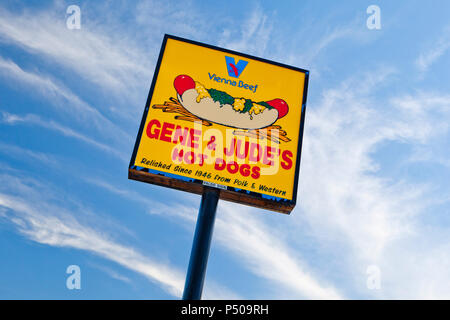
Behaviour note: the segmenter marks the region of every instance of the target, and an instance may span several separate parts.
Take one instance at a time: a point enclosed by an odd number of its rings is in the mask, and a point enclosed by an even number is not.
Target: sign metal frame
[[[304,127],[309,76],[309,71],[304,69],[299,68],[242,53],[186,39],[171,35],[165,34],[162,44],[148,96],[136,140],[129,166],[128,177],[130,179],[162,186],[197,194],[203,194],[205,189],[209,188],[214,185],[200,179],[195,179],[191,181],[185,177],[137,166],[135,164],[137,152],[144,129],[150,106],[165,50],[167,41],[171,39],[211,49],[233,55],[266,63],[304,73],[305,77],[301,105],[301,115],[298,140],[295,172],[292,196],[292,200],[273,197],[265,197],[260,193],[227,186],[226,189],[219,185],[215,186],[220,190],[219,198],[225,200],[268,210],[289,214],[296,205],[303,138]]]

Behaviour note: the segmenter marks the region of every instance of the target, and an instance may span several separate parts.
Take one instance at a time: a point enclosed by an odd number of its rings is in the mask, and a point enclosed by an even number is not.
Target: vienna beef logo
[[[227,56],[225,56],[226,63],[227,67],[228,75],[232,77],[239,78],[239,77],[244,70],[248,63],[248,61],[242,60],[240,60],[236,63],[234,58]]]

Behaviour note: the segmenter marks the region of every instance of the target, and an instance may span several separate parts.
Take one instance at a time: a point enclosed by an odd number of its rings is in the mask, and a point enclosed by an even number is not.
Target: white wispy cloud
[[[291,247],[283,236],[283,232],[274,226],[270,226],[257,217],[259,213],[255,210],[229,203],[221,203],[220,208],[221,214],[217,224],[217,240],[229,250],[238,255],[240,261],[255,274],[270,281],[280,291],[288,292],[290,297],[296,299],[342,299],[346,296],[332,284],[321,278],[311,268],[308,263],[300,258],[298,248]]]
[[[355,43],[364,43],[371,41],[371,37],[367,37],[365,30],[358,27],[362,23],[358,17],[343,25],[339,25],[331,27],[327,26],[325,27],[322,20],[318,21],[303,21],[290,30],[291,34],[286,38],[286,30],[280,31],[273,23],[280,18],[275,11],[264,10],[257,2],[254,7],[240,23],[228,21],[229,25],[240,26],[236,28],[224,28],[220,35],[218,45],[241,52],[262,56],[292,65],[308,69],[313,72],[315,79],[318,79],[323,68],[327,68],[327,62],[326,60],[319,64],[318,60],[322,55],[326,57],[326,49],[335,44],[340,40],[352,41]]]
[[[387,139],[394,139],[404,132],[393,131],[391,125],[386,127],[383,114],[376,111],[376,102],[368,98],[368,91],[383,83],[389,73],[377,80],[368,75],[363,80],[345,81],[341,87],[324,92],[320,103],[309,107],[305,132],[300,188],[304,194],[299,200],[303,211],[296,216],[303,216],[320,233],[325,233],[332,237],[334,232],[349,238],[351,246],[357,246],[359,251],[375,256],[381,253],[386,243],[404,230],[401,221],[403,216],[408,217],[408,206],[402,208],[401,194],[399,189],[396,197],[389,196],[391,187],[395,189],[395,185],[389,186],[381,179],[372,174],[378,169],[375,161],[371,158],[371,154],[380,142]]]
[[[375,98],[378,91],[389,82],[390,72],[376,78],[377,72],[347,79],[337,88],[325,90],[320,101],[308,107],[301,172],[299,207],[293,214],[298,228],[306,232],[334,257],[333,248],[340,251],[340,263],[346,267],[340,271],[348,275],[350,287],[361,296],[428,298],[436,295],[428,295],[419,289],[432,282],[434,287],[428,291],[440,292],[442,298],[450,293],[436,278],[448,279],[450,274],[441,269],[434,274],[429,273],[425,279],[417,274],[406,280],[401,273],[423,266],[419,257],[426,256],[428,260],[437,262],[438,256],[448,257],[442,238],[430,239],[429,247],[423,247],[424,235],[429,232],[428,227],[418,222],[430,213],[427,209],[434,201],[428,185],[383,175],[375,155],[382,143],[395,142],[413,146],[427,143],[432,136],[447,134],[450,112],[447,95],[427,92],[405,94],[389,98]],[[384,276],[383,281],[390,284],[380,292],[374,292],[365,288],[365,269],[372,264],[379,265]],[[408,265],[407,261],[416,261],[416,266]],[[352,284],[351,277],[360,281]],[[450,226],[442,226],[448,231]]]
[[[340,40],[356,39],[360,41],[367,41],[366,39],[362,40],[363,31],[354,26],[358,23],[354,21],[347,25],[334,27],[330,30],[323,30],[320,34],[317,41],[312,41],[307,44],[309,45],[303,45],[302,49],[295,52],[283,52],[282,55],[287,55],[286,59],[288,63],[296,63],[298,60],[301,64],[301,66],[314,66],[315,70],[318,66],[316,60],[320,55],[325,53],[327,48]]]
[[[253,273],[262,278],[270,281],[272,285],[271,289],[264,293],[259,293],[259,297],[269,298],[274,292],[289,292],[289,298],[318,299],[343,299],[344,295],[337,290],[332,284],[322,280],[311,270],[306,262],[296,257],[298,250],[290,246],[282,240],[282,232],[266,225],[258,216],[257,210],[224,202],[219,205],[214,234],[214,241],[219,241],[220,245],[237,257],[237,261]],[[181,211],[179,207],[170,207],[164,208],[163,213],[181,218],[191,224],[195,222],[198,208],[185,206]],[[150,213],[158,212],[159,208],[151,208]]]
[[[441,36],[432,46],[432,47],[427,50],[419,55],[415,62],[416,67],[422,72],[426,72],[434,63],[444,55],[445,55],[450,48],[450,27],[447,27],[443,32]]]
[[[279,239],[280,233],[276,233],[273,228],[270,228],[257,218],[258,213],[254,210],[227,203],[221,203],[219,209],[220,213],[217,217],[214,234],[214,241],[218,241],[228,251],[239,257],[239,262],[257,275],[272,282],[278,286],[280,291],[288,290],[296,297],[311,299],[342,299],[343,295],[331,285],[325,285],[310,272],[306,263],[293,257],[295,250]],[[184,204],[173,204],[167,205],[150,200],[124,189],[107,184],[98,179],[87,178],[89,182],[120,196],[145,204],[150,214],[159,214],[163,211],[166,218],[176,217],[178,222],[183,221],[190,228],[195,222],[198,209],[194,204],[184,201]],[[274,290],[268,290],[269,294]]]
[[[54,7],[53,10],[41,11],[37,10],[29,11],[25,10],[19,14],[9,12],[4,9],[0,9],[0,35],[3,41],[16,44],[29,51],[47,57],[53,61],[63,65],[81,76],[86,80],[105,88],[119,90],[125,87],[129,89],[135,86],[143,79],[148,80],[150,72],[149,59],[145,59],[145,53],[137,51],[135,45],[129,43],[116,29],[109,32],[93,22],[90,23],[88,19],[84,19],[81,30],[69,30],[66,26],[65,18],[60,14],[65,11],[65,7]],[[135,50],[127,50],[130,46]]]
[[[77,120],[81,124],[88,127],[92,126],[101,134],[109,138],[114,137],[116,141],[124,142],[129,142],[132,140],[130,135],[124,132],[121,128],[114,124],[97,110],[82,100],[67,88],[46,76],[24,70],[11,60],[6,60],[0,57],[0,73],[9,81],[16,80],[29,86],[46,97],[50,103],[48,104],[56,107],[58,112],[63,114],[72,120]]]
[[[171,266],[158,263],[140,253],[136,250],[121,244],[109,237],[106,232],[81,224],[69,210],[55,203],[45,194],[56,194],[44,184],[30,179],[24,180],[20,178],[2,174],[0,178],[2,182],[0,197],[0,206],[14,212],[8,215],[10,219],[17,227],[20,233],[34,241],[52,246],[63,247],[69,247],[89,251],[107,259],[111,260],[127,268],[142,274],[152,281],[159,283],[166,291],[175,296],[180,296],[184,279],[182,273]],[[78,215],[84,215],[80,211]]]
[[[115,97],[112,103],[119,104],[103,111],[113,111],[120,119],[130,121],[141,114],[164,33],[174,33],[194,38],[207,33],[203,17],[196,6],[189,2],[168,1],[137,1],[132,4],[125,2],[105,3],[98,2],[80,5],[82,17],[81,30],[71,30],[67,29],[64,14],[67,6],[57,2],[45,10],[30,10],[24,9],[18,13],[0,8],[0,42],[20,47],[34,56],[64,68],[72,74],[78,75],[82,81],[97,86],[105,96]],[[130,18],[134,21],[126,27],[120,26],[121,20]],[[85,16],[89,11],[89,19]]]
[[[217,23],[216,19],[205,19],[206,14],[202,6],[198,6],[194,1],[171,1],[151,0],[149,1],[137,1],[136,7],[133,8],[136,21],[140,28],[144,29],[142,35],[144,39],[150,37],[154,42],[159,43],[163,34],[165,33],[183,36],[193,39],[198,39],[207,36],[211,27],[211,20]]]
[[[107,274],[112,278],[121,281],[128,283],[126,284],[130,284],[133,282],[128,277],[124,276],[111,268],[97,264],[89,263],[89,265],[93,266],[93,267],[98,269]]]
[[[36,125],[43,128],[55,131],[65,136],[73,138],[79,140],[96,148],[102,151],[105,151],[114,156],[127,163],[128,156],[109,145],[98,142],[98,141],[87,136],[68,127],[62,125],[52,120],[45,120],[38,116],[39,115],[29,114],[22,116],[5,112],[1,112],[2,117],[0,120],[2,123],[12,125],[23,124],[27,124]]]
[[[43,183],[28,179],[24,179],[6,174],[0,174],[1,183],[0,192],[0,207],[2,211],[2,216],[12,222],[17,227],[19,232],[31,240],[44,244],[57,247],[68,247],[87,251],[112,261],[128,269],[139,273],[160,286],[167,292],[176,297],[180,297],[184,286],[185,274],[173,266],[155,261],[132,247],[124,245],[111,237],[107,231],[80,222],[74,216],[84,216],[83,212],[75,212],[62,206],[47,196],[56,193]],[[213,283],[205,293],[206,298],[220,299],[229,298],[234,299],[240,297],[223,286]],[[130,279],[119,276],[115,273],[107,273],[124,282]]]
[[[232,28],[225,28],[223,31],[220,39],[218,45],[227,48],[238,51],[261,56],[264,52],[270,40],[273,27],[271,20],[270,15],[263,10],[257,2],[252,11],[244,18],[244,22],[240,24],[240,29]],[[230,24],[234,26],[236,24],[232,23]]]
[[[38,161],[50,166],[53,166],[57,165],[57,161],[55,157],[49,154],[31,150],[19,147],[15,145],[5,143],[0,141],[0,152],[8,156],[13,157],[17,159],[22,159]]]
[[[310,267],[306,261],[299,258],[299,250],[287,243],[282,228],[270,226],[258,217],[261,213],[257,210],[225,202],[219,204],[214,233],[214,241],[218,241],[221,246],[236,257],[235,261],[248,269],[256,275],[270,282],[266,291],[255,296],[259,298],[269,298],[275,294],[278,299],[281,295],[289,299],[344,299],[345,295],[331,283],[323,279]],[[193,207],[182,210],[175,208],[165,208],[164,212],[194,224],[198,208]],[[151,214],[159,210],[151,208]]]
[[[160,283],[166,291],[175,296],[180,296],[184,280],[183,274],[179,271],[170,266],[157,263],[141,254],[132,248],[122,245],[105,237],[105,235],[88,227],[81,225],[71,216],[61,216],[55,215],[59,212],[64,211],[62,208],[42,205],[42,200],[38,206],[42,208],[37,208],[26,202],[21,198],[12,197],[2,193],[0,196],[0,205],[14,211],[17,215],[10,219],[18,228],[21,233],[32,240],[41,243],[53,246],[68,247],[89,251],[105,258],[113,261],[125,267],[142,274],[151,280]]]

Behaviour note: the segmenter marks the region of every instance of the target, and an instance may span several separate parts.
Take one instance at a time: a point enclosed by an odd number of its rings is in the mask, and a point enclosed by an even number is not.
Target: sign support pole
[[[200,300],[202,293],[210,247],[213,231],[217,206],[219,198],[220,190],[208,187],[204,187],[194,236],[184,290],[182,300]]]

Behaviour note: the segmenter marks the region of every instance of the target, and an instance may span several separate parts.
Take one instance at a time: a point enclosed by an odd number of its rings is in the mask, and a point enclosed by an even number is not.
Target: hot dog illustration
[[[241,98],[234,98],[225,92],[214,89],[207,89],[200,83],[193,80],[189,75],[178,75],[174,81],[174,85],[179,101],[186,110],[198,117],[205,120],[226,126],[244,129],[258,129],[267,127],[286,115],[289,109],[287,103],[283,100],[278,98],[265,102],[255,102],[249,99]]]

